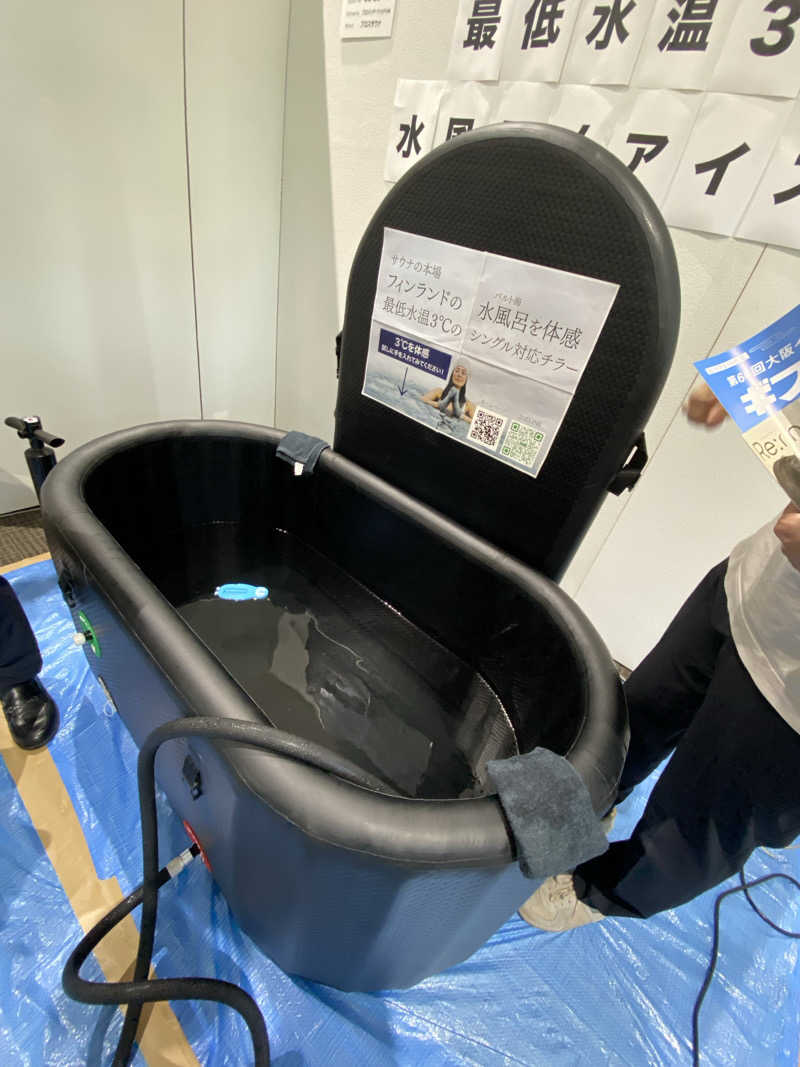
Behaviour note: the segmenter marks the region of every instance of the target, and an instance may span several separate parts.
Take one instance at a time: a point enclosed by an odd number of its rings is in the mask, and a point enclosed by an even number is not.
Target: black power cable
[[[198,717],[181,719],[166,723],[149,734],[140,749],[137,767],[142,832],[143,883],[92,928],[67,960],[62,977],[64,992],[73,999],[90,1004],[124,1004],[128,1006],[114,1061],[114,1067],[128,1067],[143,1005],[156,1001],[202,999],[224,1003],[238,1011],[247,1023],[252,1038],[255,1067],[267,1067],[270,1061],[268,1038],[263,1018],[254,1000],[239,987],[217,980],[190,978],[149,980],[157,911],[158,891],[180,866],[177,860],[158,870],[158,835],[155,790],[155,756],[161,744],[171,739],[192,737],[243,744],[315,766],[360,787],[393,795],[396,791],[352,762],[323,747],[270,727],[222,718]],[[140,903],[143,907],[133,981],[116,983],[90,982],[80,978],[79,971],[84,961],[104,936]],[[196,854],[194,845],[179,860]]]
[[[711,956],[703,984],[694,1005],[692,1021],[693,1066],[699,1067],[700,1048],[699,1033],[699,1012],[712,980],[718,959],[720,930],[720,911],[723,900],[732,895],[743,892],[751,906],[763,921],[782,935],[796,939],[800,938],[800,932],[789,931],[779,926],[765,915],[757,906],[750,895],[750,889],[776,879],[784,879],[800,890],[800,882],[787,874],[776,872],[751,881],[745,881],[744,867],[739,871],[740,885],[722,892],[716,898],[714,908],[714,926]]]

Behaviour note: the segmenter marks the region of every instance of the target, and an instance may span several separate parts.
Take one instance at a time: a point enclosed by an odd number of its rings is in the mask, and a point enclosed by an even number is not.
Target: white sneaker
[[[571,874],[563,874],[547,879],[531,897],[519,908],[519,914],[528,924],[540,929],[552,932],[560,932],[602,920],[606,916],[577,899]]]
[[[604,833],[608,836],[613,828],[617,814],[617,808],[615,805],[611,810],[601,821],[600,825]]]

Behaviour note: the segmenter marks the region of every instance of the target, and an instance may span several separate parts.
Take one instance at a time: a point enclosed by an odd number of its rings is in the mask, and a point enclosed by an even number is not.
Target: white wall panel
[[[695,376],[693,362],[710,354],[733,306],[744,288],[762,250],[759,244],[674,229],[671,234],[680,272],[682,309],[680,335],[673,365],[661,396],[647,425],[646,436],[650,456],[654,455],[681,406]],[[575,595],[624,510],[638,493],[638,489],[618,497],[608,496],[562,579],[561,585],[571,595]],[[649,466],[642,478],[650,479]]]
[[[276,405],[276,424],[281,428],[301,430],[331,441],[336,390],[334,340],[339,327],[334,247],[322,6],[315,0],[292,0],[287,76],[281,230]]]
[[[633,668],[650,649],[695,584],[709,568],[725,557],[736,543],[779,514],[787,498],[747,446],[731,422],[714,432],[690,425],[682,414],[678,414],[625,512],[602,549],[577,594],[577,600],[604,636],[615,658]],[[765,251],[714,346],[720,352],[749,337],[797,303],[800,286],[800,254],[771,248]]]
[[[285,76],[290,0],[226,0],[192,0],[187,5],[187,72],[190,176],[203,416],[273,424],[275,415],[275,360]]]
[[[179,0],[144,0],[134,5],[117,0],[89,0],[74,6],[43,0],[6,0],[0,7],[0,88],[3,158],[0,174],[0,375],[1,415],[37,413],[73,447],[106,431],[155,419],[199,415],[186,194],[181,67],[181,10]],[[0,513],[34,502],[19,441],[4,427],[0,436]]]

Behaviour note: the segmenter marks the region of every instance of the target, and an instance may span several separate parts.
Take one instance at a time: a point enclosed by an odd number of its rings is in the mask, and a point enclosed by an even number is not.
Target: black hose
[[[255,1064],[259,1067],[269,1065],[269,1042],[263,1018],[254,1000],[237,986],[223,981],[192,978],[118,982],[91,982],[80,977],[80,968],[100,941],[142,902],[144,894],[143,885],[139,885],[88,932],[71,954],[65,965],[62,982],[65,993],[73,999],[86,1003],[99,1004],[126,1004],[173,1000],[188,1000],[203,999],[227,1004],[242,1015],[249,1028],[253,1045]],[[157,873],[156,886],[160,889],[171,877],[165,866]],[[196,844],[190,848],[194,856],[200,851]]]
[[[739,873],[740,885],[719,893],[715,900],[712,951],[703,984],[694,1005],[692,1020],[692,1051],[694,1067],[699,1067],[700,1057],[699,1018],[701,1006],[712,981],[719,953],[720,925],[720,911],[723,901],[732,895],[743,892],[752,908],[764,922],[784,936],[796,939],[800,938],[800,932],[795,932],[784,929],[768,918],[757,906],[750,895],[749,890],[772,880],[781,879],[789,882],[800,890],[800,882],[789,875],[782,873],[773,873],[747,882],[743,866]]]
[[[263,1018],[253,999],[241,989],[226,982],[196,978],[148,980],[156,925],[158,891],[170,877],[168,868],[158,869],[158,835],[155,790],[155,756],[162,743],[175,738],[197,737],[248,745],[320,768],[356,785],[397,796],[387,784],[324,747],[270,727],[222,718],[183,718],[166,723],[149,734],[140,749],[137,768],[141,818],[143,883],[110,912],[87,934],[67,961],[62,978],[65,994],[84,1003],[128,1005],[114,1060],[114,1067],[128,1067],[143,1005],[153,1001],[203,999],[229,1004],[243,1016],[250,1030],[256,1067],[269,1065],[269,1045]],[[138,949],[132,982],[94,983],[80,978],[79,969],[92,950],[107,933],[141,902],[142,910]]]

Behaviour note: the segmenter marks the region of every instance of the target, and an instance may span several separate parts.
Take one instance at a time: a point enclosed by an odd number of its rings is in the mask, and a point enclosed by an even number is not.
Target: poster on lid
[[[373,310],[369,348],[362,394],[421,424],[533,477],[538,473],[557,434],[617,294],[617,284],[386,228]]]
[[[479,282],[485,252],[411,234],[385,227],[373,314],[373,318],[388,326],[406,329],[412,324],[414,333],[438,346],[459,347],[469,318]]]
[[[461,350],[465,354],[568,393],[574,394],[617,292],[616,284],[502,256],[486,253],[481,278],[474,297],[473,309],[466,326]]]

